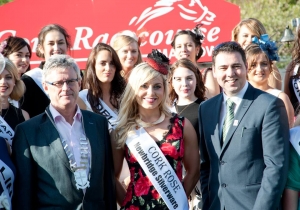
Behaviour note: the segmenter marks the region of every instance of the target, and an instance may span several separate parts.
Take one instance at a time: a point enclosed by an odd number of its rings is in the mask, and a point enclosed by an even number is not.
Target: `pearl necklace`
[[[136,124],[137,122],[138,126],[146,128],[149,127],[151,127],[160,123],[164,121],[165,117],[165,115],[162,111],[161,114],[159,118],[159,119],[154,122],[151,123],[145,122],[140,118],[136,119]]]

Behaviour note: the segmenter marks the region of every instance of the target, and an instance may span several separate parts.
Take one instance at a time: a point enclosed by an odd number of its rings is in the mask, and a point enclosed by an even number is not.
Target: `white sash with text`
[[[0,136],[6,139],[7,139],[7,140],[11,147],[12,145],[12,141],[15,133],[14,132],[14,131],[7,123],[2,117],[1,115],[0,117]]]
[[[166,204],[169,209],[189,210],[187,197],[183,187],[177,176],[175,172],[162,152],[155,142],[151,137],[143,128],[139,128],[135,133],[127,138],[126,143],[128,147],[135,157],[141,166],[147,176]]]
[[[300,80],[299,76],[297,79],[296,77],[292,79],[292,83],[294,91],[294,92],[299,102],[300,102]],[[294,69],[293,75],[297,75],[299,66],[299,64],[297,64]]]

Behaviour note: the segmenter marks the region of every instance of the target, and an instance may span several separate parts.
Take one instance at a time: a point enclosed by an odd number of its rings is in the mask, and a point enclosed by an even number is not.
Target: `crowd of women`
[[[122,209],[130,209],[133,205],[145,210],[147,206],[154,209],[169,209],[149,180],[146,174],[125,142],[128,134],[134,130],[142,128],[154,139],[158,146],[169,162],[182,184],[186,194],[190,201],[190,209],[201,209],[201,198],[199,177],[200,163],[198,144],[199,140],[198,121],[198,108],[200,103],[213,97],[222,92],[213,75],[212,68],[200,69],[197,62],[201,58],[203,51],[201,47],[204,37],[201,32],[201,28],[198,24],[193,30],[182,30],[176,34],[170,46],[174,49],[176,60],[173,64],[162,54],[155,50],[143,61],[140,49],[140,38],[133,32],[128,30],[119,32],[110,45],[99,43],[93,48],[87,60],[83,76],[82,90],[79,94],[78,104],[81,109],[90,111],[105,116],[109,123],[113,152],[116,181],[117,202]],[[36,51],[36,55],[43,60],[37,68],[30,69],[31,48],[25,40],[20,37],[11,36],[1,42],[0,52],[5,58],[4,69],[0,75],[0,99],[1,121],[7,132],[1,129],[0,163],[8,166],[11,170],[12,177],[16,170],[9,156],[15,127],[26,120],[44,112],[50,101],[42,86],[42,75],[44,62],[54,54],[68,54],[71,48],[70,37],[65,28],[57,24],[51,24],[42,28],[38,35],[38,43]],[[288,115],[291,132],[291,141],[290,166],[287,184],[283,196],[283,209],[297,209],[300,189],[300,150],[296,148],[300,138],[300,118],[297,119],[300,96],[300,29],[295,40],[291,61],[286,70],[283,90],[281,77],[276,65],[278,58],[275,50],[264,48],[266,42],[271,43],[268,39],[266,30],[261,22],[253,18],[243,20],[233,29],[232,39],[240,44],[246,52],[248,71],[248,80],[251,85],[278,97],[283,100]],[[0,209],[10,209],[10,199],[13,191],[7,192],[3,191],[1,196]],[[138,190],[135,187],[135,183],[141,180],[148,183],[146,188]],[[5,184],[0,175],[1,185]],[[146,191],[141,194],[140,190]]]

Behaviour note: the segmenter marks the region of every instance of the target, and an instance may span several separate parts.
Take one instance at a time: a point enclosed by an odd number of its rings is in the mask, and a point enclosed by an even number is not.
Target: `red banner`
[[[100,42],[109,43],[114,35],[120,31],[125,30],[132,30],[144,38],[141,44],[141,52],[145,55],[151,52],[151,49],[157,49],[161,51],[172,60],[174,59],[174,52],[170,44],[174,36],[178,30],[187,29],[192,29],[198,23],[203,24],[202,29],[205,39],[203,43],[204,55],[197,62],[211,62],[211,54],[214,46],[221,42],[230,40],[233,27],[240,21],[240,11],[239,7],[223,0],[149,0],[145,1],[135,0],[123,1],[125,0],[111,0],[107,1],[99,0],[54,0],[48,1],[26,0],[14,0],[14,2],[8,3],[0,7],[1,20],[0,29],[0,41],[2,41],[10,35],[13,35],[25,38],[31,45],[33,52],[31,63],[33,67],[40,63],[40,59],[35,54],[37,43],[37,36],[41,28],[48,24],[57,23],[65,27],[71,36],[72,44],[72,49],[70,55],[75,58],[82,69],[85,69],[85,62],[93,46]]]

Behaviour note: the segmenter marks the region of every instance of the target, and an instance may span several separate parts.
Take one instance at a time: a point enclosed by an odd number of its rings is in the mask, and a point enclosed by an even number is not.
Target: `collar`
[[[223,102],[227,102],[225,101],[229,98],[236,104],[240,104],[243,98],[246,91],[247,91],[249,84],[247,80],[244,86],[236,95],[229,97],[224,93],[226,92],[223,92]]]
[[[50,111],[55,122],[55,123],[60,120],[63,119],[65,119],[52,105],[50,102],[49,109]],[[76,112],[73,118],[75,121],[76,119],[80,121],[81,119],[82,114],[78,105],[76,105]]]

